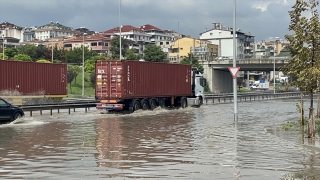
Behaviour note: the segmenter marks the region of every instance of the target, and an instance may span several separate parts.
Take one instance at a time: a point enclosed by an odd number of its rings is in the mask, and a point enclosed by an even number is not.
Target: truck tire
[[[149,103],[147,99],[143,99],[141,102],[141,106],[142,110],[149,110],[150,108]]]
[[[160,98],[159,101],[159,105],[161,108],[165,108],[166,106],[165,99],[164,98]]]
[[[133,106],[133,111],[136,111],[140,109],[141,107],[139,100],[135,100]]]
[[[181,101],[181,108],[186,108],[188,106],[187,101],[187,99],[186,98],[182,98]]]
[[[202,96],[199,96],[199,108],[202,104],[203,106],[203,100]]]
[[[153,110],[157,108],[157,105],[155,100],[153,98],[150,102],[150,110]]]

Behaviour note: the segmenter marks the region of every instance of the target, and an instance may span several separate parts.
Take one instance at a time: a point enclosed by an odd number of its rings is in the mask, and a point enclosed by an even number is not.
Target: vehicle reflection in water
[[[123,176],[128,177],[141,177],[145,178],[166,177],[168,172],[160,170],[168,169],[170,165],[181,164],[188,164],[192,163],[192,157],[188,157],[188,151],[192,151],[194,147],[190,146],[190,122],[192,117],[187,113],[174,113],[166,116],[160,115],[137,117],[125,117],[105,118],[96,120],[95,129],[97,134],[96,141],[96,148],[98,152],[95,156],[98,166],[108,167],[122,170],[121,174],[115,174],[107,177]],[[176,169],[177,173],[180,169]]]

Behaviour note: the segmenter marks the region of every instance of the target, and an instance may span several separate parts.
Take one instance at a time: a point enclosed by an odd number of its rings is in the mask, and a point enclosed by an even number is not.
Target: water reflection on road
[[[104,178],[117,179],[142,178],[149,179],[153,178],[166,179],[241,179],[258,180],[269,179],[298,179],[304,177],[319,177],[319,150],[302,142],[298,132],[283,132],[278,125],[298,116],[295,105],[295,100],[276,100],[278,101],[245,102],[239,103],[239,122],[233,122],[233,104],[206,105],[200,108],[189,108],[181,110],[158,110],[154,112],[140,112],[129,115],[109,114],[101,114],[93,110],[87,114],[79,112],[72,115],[60,114],[53,117],[47,116],[27,117],[14,123],[0,126],[1,137],[0,142],[0,164],[2,168],[0,174],[1,178],[20,179],[24,178],[87,179],[99,179]]]

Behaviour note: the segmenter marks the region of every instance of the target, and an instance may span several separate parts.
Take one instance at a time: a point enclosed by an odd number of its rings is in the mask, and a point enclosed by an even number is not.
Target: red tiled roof
[[[154,26],[149,24],[146,24],[139,27],[139,28],[144,31],[153,30],[162,30]]]
[[[100,34],[96,34],[94,35],[89,35],[82,37],[83,36],[79,37],[76,37],[74,36],[64,40],[64,42],[79,42],[84,40],[87,41],[108,41],[111,39],[108,37],[104,36]]]
[[[123,27],[122,25],[121,32],[129,32],[133,30],[135,30],[139,32],[141,32],[141,31],[140,29],[130,25],[124,25]],[[119,27],[115,27],[115,28],[110,29],[104,32],[105,33],[118,33],[119,31]]]

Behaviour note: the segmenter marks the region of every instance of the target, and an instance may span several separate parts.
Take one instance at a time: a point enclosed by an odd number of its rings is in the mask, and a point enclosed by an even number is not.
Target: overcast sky
[[[205,28],[212,29],[212,22],[218,22],[227,27],[233,27],[233,0],[121,0],[121,25],[132,25],[137,27],[146,24],[151,24],[161,29],[165,29],[178,31],[178,21],[180,33],[198,38],[200,33],[205,31]],[[0,0],[0,22],[6,21],[23,27],[40,26],[54,21],[73,28],[85,27],[95,31],[104,31],[110,29],[119,25],[119,0]],[[260,41],[272,37],[278,37],[283,38],[285,34],[288,34],[288,25],[290,20],[288,12],[296,0],[237,0],[237,27],[245,32],[249,32],[256,37],[256,41]]]

